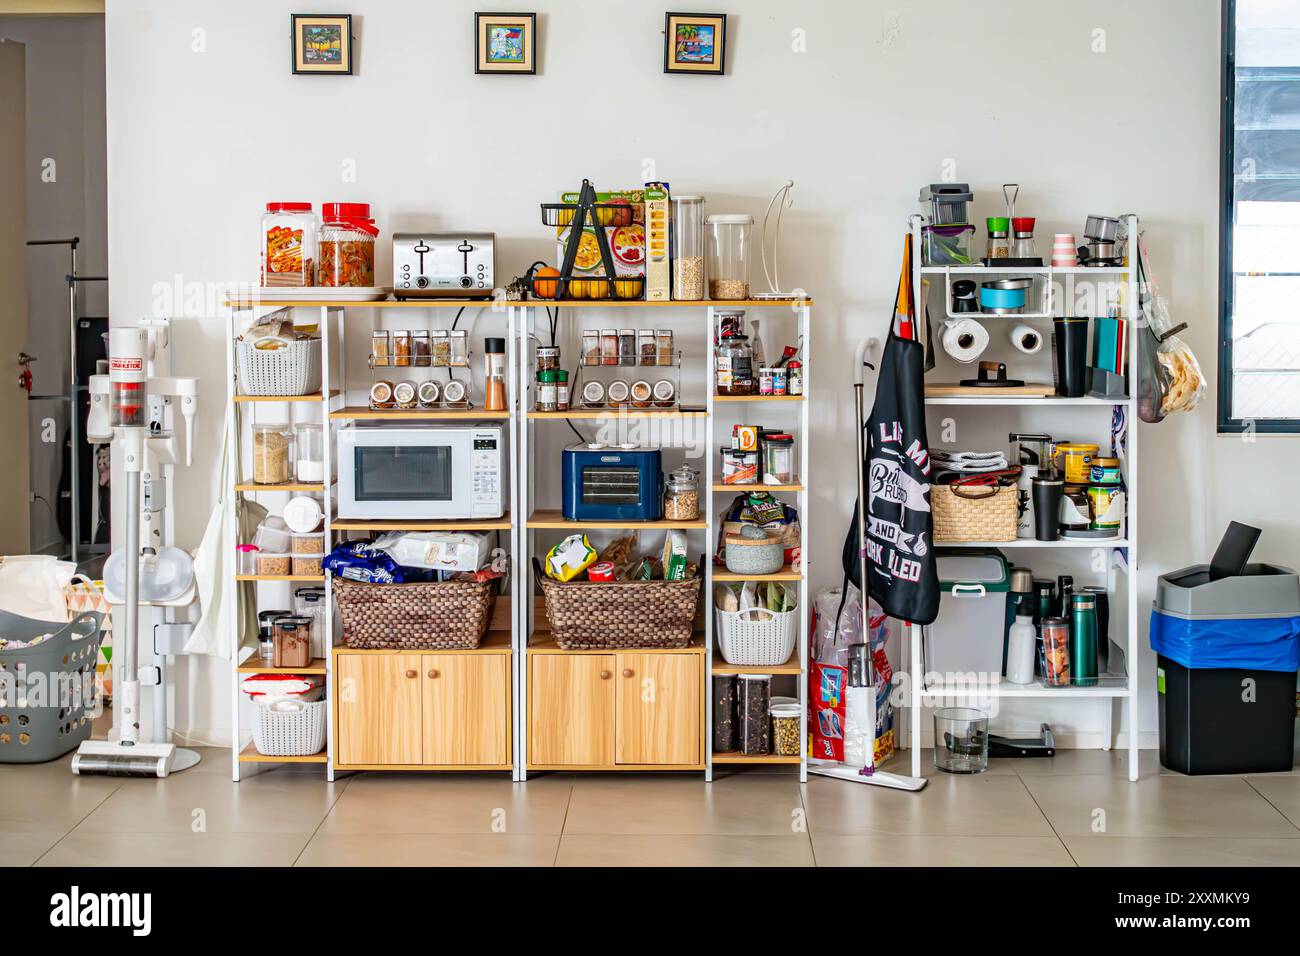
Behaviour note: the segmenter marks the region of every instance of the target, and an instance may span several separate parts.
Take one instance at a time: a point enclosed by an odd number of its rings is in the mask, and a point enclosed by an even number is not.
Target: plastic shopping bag
[[[1167,414],[1194,409],[1208,388],[1198,362],[1190,348],[1177,334],[1188,326],[1184,323],[1175,325],[1169,315],[1167,302],[1152,277],[1145,242],[1139,237],[1137,241],[1139,282],[1138,410],[1142,420],[1151,423],[1160,422]]]

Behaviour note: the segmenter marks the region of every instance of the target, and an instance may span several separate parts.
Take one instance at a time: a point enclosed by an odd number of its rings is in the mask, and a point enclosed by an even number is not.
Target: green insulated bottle
[[[1098,630],[1095,595],[1085,593],[1075,593],[1070,596],[1070,607],[1069,652],[1072,683],[1079,686],[1093,686],[1097,685],[1098,665]]]

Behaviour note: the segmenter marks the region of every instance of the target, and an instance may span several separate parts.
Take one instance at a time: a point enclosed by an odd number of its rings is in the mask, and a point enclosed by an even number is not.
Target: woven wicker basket
[[[392,584],[375,584],[351,581],[336,577],[332,584],[342,621],[344,645],[359,649],[441,650],[478,648],[489,623],[495,582],[447,582]]]
[[[553,639],[561,650],[589,650],[643,648],[681,648],[690,645],[701,585],[701,577],[677,581],[595,582],[559,582],[544,576],[535,561],[535,569],[544,596]]]
[[[937,543],[950,542],[998,542],[1015,540],[1017,536],[1018,490],[1015,486],[969,486],[933,485],[931,489],[931,501],[934,529],[934,539]]]

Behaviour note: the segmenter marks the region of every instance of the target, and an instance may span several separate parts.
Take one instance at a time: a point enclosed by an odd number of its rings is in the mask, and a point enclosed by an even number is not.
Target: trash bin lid
[[[1300,579],[1292,568],[1268,564],[1248,564],[1246,574],[1209,581],[1209,565],[1194,565],[1158,576],[1155,605],[1160,610],[1191,617],[1213,617],[1236,616],[1251,618],[1300,615]]]
[[[1008,592],[1010,579],[1008,564],[1002,556],[995,554],[937,555],[937,568],[941,590],[951,591],[953,584],[982,584],[988,592]]]

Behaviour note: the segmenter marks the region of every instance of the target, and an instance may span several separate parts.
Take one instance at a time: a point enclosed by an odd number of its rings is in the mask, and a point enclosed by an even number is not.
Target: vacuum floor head
[[[72,772],[77,775],[90,774],[163,778],[172,771],[176,748],[171,744],[137,744],[130,746],[108,741],[86,741],[79,748],[71,763]]]

